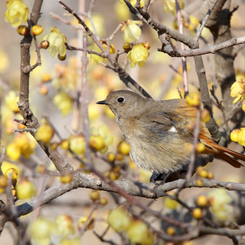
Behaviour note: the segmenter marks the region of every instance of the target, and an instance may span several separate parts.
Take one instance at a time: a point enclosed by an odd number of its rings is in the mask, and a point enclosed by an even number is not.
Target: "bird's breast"
[[[139,167],[144,169],[148,171],[154,171],[160,173],[165,173],[171,171],[175,171],[182,168],[182,166],[188,163],[192,149],[192,139],[189,140],[185,137],[180,137],[176,131],[162,132],[159,130],[148,130],[148,127],[143,127],[136,122],[134,118],[124,123],[121,122],[119,125],[125,138],[126,142],[130,145],[131,149],[130,154],[133,162]]]

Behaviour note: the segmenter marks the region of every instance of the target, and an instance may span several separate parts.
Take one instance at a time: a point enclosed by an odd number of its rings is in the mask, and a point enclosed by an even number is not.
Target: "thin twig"
[[[196,41],[198,41],[205,26],[208,20],[211,13],[215,6],[218,1],[219,0],[215,0],[210,6],[208,11],[206,15],[202,21],[202,23],[198,30],[194,39]]]
[[[81,230],[79,230],[79,236],[82,236],[86,230],[88,226],[89,222],[90,221],[92,216],[94,212],[97,208],[97,205],[95,204],[93,204],[91,208],[90,212]]]
[[[188,85],[187,70],[186,58],[184,57],[181,58],[182,62],[183,77],[184,93],[184,98],[188,95],[189,91]],[[181,13],[179,4],[178,0],[175,0],[175,3],[177,12],[177,16],[178,28],[180,33],[183,34],[183,24],[181,18]],[[185,46],[181,41],[181,50],[185,50]]]
[[[94,43],[98,46],[102,53],[106,55],[106,57],[115,69],[117,73],[118,73],[120,78],[126,85],[127,86],[137,93],[139,93],[149,99],[153,99],[152,98],[137,82],[133,80],[125,70],[116,62],[115,61],[107,50],[104,49],[104,48],[100,42],[90,29],[88,27],[84,21],[79,17],[77,13],[70,8],[64,3],[60,0],[59,1],[59,2],[65,10],[66,10],[73,15],[84,28],[88,36],[90,36]]]

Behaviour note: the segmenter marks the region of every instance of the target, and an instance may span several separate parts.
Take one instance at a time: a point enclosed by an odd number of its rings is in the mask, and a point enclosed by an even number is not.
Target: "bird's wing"
[[[143,114],[139,118],[139,122],[147,124],[154,123],[157,130],[175,132],[177,132],[183,135],[191,135],[190,131],[188,129],[188,124],[195,124],[196,118],[197,109],[193,107],[187,105],[185,100],[179,99],[175,99],[177,100],[157,101],[156,105],[151,106],[149,110],[145,110]]]

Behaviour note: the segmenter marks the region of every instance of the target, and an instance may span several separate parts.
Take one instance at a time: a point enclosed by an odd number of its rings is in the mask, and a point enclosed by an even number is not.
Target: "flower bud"
[[[59,54],[58,53],[58,58],[61,62],[62,61],[66,60],[66,55],[62,56]]]
[[[191,93],[187,95],[186,98],[187,104],[190,106],[199,107],[200,101],[199,96],[195,93]]]
[[[40,44],[39,48],[46,49],[49,47],[49,42],[47,40],[43,40]]]
[[[196,151],[199,153],[203,153],[205,151],[206,147],[204,144],[199,142],[199,143],[196,144]]]
[[[192,212],[192,216],[196,219],[201,219],[203,217],[203,213],[201,209],[199,208],[195,208]]]
[[[72,181],[73,177],[73,175],[71,174],[68,174],[64,175],[60,177],[60,181],[63,183],[70,183]]]
[[[39,25],[35,25],[31,28],[31,32],[33,36],[35,36],[40,35],[43,31],[43,27]]]
[[[167,234],[171,236],[175,235],[176,230],[175,229],[174,227],[168,227],[166,231]]]
[[[24,25],[20,25],[19,27],[18,25],[17,32],[18,34],[23,36],[27,35],[29,31],[27,27]]]
[[[206,207],[208,204],[208,200],[206,196],[202,195],[201,195],[197,198],[196,202],[199,207]]]

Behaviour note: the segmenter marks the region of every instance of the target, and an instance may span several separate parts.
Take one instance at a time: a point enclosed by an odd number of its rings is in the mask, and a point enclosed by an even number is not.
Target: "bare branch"
[[[68,184],[61,184],[59,187],[55,186],[50,188],[43,193],[39,201],[39,206],[36,205],[37,202],[36,197],[27,202],[18,206],[17,205],[17,209],[18,217],[29,213],[33,211],[33,209],[43,205],[51,201],[57,197],[62,195],[74,189],[81,188],[86,188],[96,190],[106,191],[111,192],[117,192],[114,187],[92,174],[75,173],[74,178],[72,182]],[[133,183],[127,180],[123,181],[115,181],[114,184],[127,193],[132,196],[135,196],[147,198],[154,199],[165,196],[167,191],[173,190],[178,188],[183,185],[186,180],[180,179],[175,181],[167,183],[155,189],[155,184],[152,183],[144,184],[137,182]],[[192,187],[201,188],[218,188],[222,187],[228,190],[239,191],[245,192],[245,184],[236,183],[232,182],[225,182],[213,180],[202,179],[203,183],[201,187],[197,184],[195,179],[193,178],[186,184],[185,188],[194,188]]]
[[[218,44],[207,46],[209,47],[195,49],[187,50],[178,50],[177,48],[177,57],[190,57],[202,55],[208,54],[212,53],[212,54],[218,51],[241,44],[245,43],[245,37],[240,37],[236,38],[233,38],[224,42]]]
[[[215,6],[218,1],[219,0],[215,0],[210,6],[206,15],[202,21],[200,28],[198,30],[194,39],[196,41],[198,41],[201,35],[202,31],[206,24],[208,20],[211,13]]]

